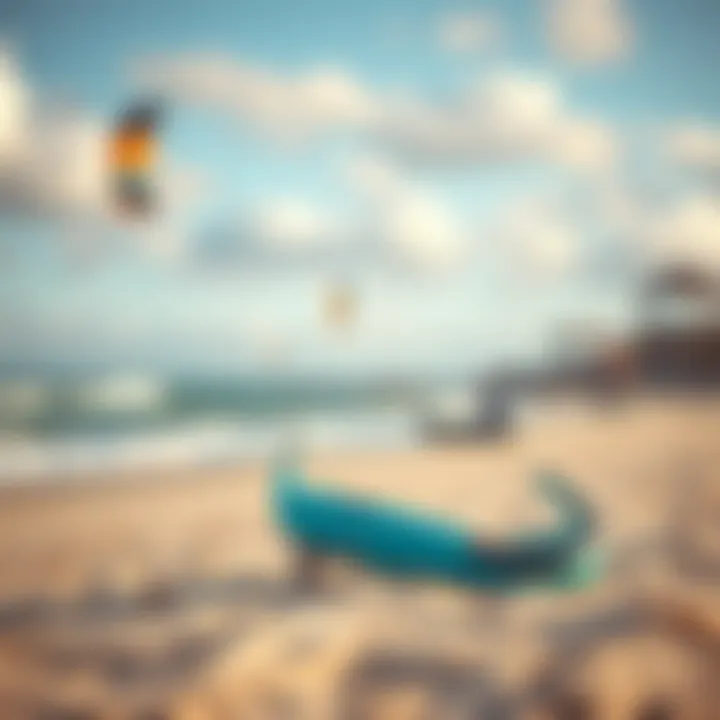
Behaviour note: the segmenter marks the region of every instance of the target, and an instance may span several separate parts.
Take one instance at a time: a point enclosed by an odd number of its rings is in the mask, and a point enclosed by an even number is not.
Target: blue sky
[[[280,1],[231,3],[226,0],[155,0],[151,2],[110,0],[95,3],[83,0],[54,3],[47,0],[29,0],[23,3],[3,3],[2,14],[6,37],[19,49],[27,75],[38,85],[110,112],[127,97],[127,64],[144,54],[189,51],[229,52],[280,69],[328,62],[352,67],[374,82],[391,84],[408,82],[441,91],[471,67],[484,68],[487,57],[464,63],[445,53],[433,41],[433,27],[451,11],[489,10],[504,24],[509,58],[518,64],[549,67],[571,78],[578,101],[633,121],[635,112],[672,117],[688,113],[717,113],[720,103],[712,69],[717,60],[717,30],[720,23],[720,7],[712,0],[690,0],[680,4],[671,0],[647,0],[626,4],[638,37],[630,61],[599,72],[581,72],[549,55],[543,35],[542,3],[525,0],[452,4],[435,0],[397,0],[390,2],[337,3],[330,0],[311,2]]]
[[[632,278],[597,271],[597,255],[617,255],[614,266],[636,269],[655,259],[656,247],[715,261],[718,252],[717,188],[702,171],[719,165],[720,94],[714,69],[720,66],[720,4],[711,0],[622,2],[618,0],[535,0],[455,4],[428,0],[354,3],[281,1],[261,2],[134,0],[0,3],[0,23],[12,67],[4,76],[33,98],[21,121],[32,126],[32,148],[64,143],[68,177],[77,171],[73,141],[39,142],[34,120],[61,105],[85,123],[78,139],[111,126],[114,115],[147,85],[166,99],[171,113],[163,137],[162,187],[192,186],[142,231],[117,226],[78,189],[68,220],[67,196],[59,182],[24,203],[43,212],[23,212],[17,199],[43,170],[18,189],[11,185],[27,166],[48,168],[38,150],[15,150],[13,132],[6,133],[7,177],[0,176],[2,247],[2,330],[6,352],[65,357],[97,352],[124,358],[222,356],[235,367],[261,367],[271,355],[303,367],[392,367],[482,365],[513,357],[535,357],[560,323],[588,318],[617,329],[631,320]],[[324,325],[322,297],[337,277],[352,279],[359,298],[357,324],[339,337]],[[222,234],[234,252],[212,263],[203,249],[210,231]],[[83,254],[68,248],[67,239],[80,238]],[[340,266],[324,261],[325,254],[340,256]],[[329,250],[334,241],[354,249]]]

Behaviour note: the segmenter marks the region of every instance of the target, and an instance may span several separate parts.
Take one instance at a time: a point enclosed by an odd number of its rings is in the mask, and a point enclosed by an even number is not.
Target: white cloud
[[[622,0],[543,0],[546,5],[546,21],[550,43],[557,53],[574,62],[589,64],[599,64],[617,60],[627,56],[633,37],[632,24]]]
[[[49,215],[70,217],[96,215],[101,212],[107,185],[105,161],[107,143],[103,126],[97,121],[80,113],[45,108],[42,113],[35,107],[31,91],[23,79],[13,56],[5,49],[0,54],[0,211],[13,214]]]
[[[695,122],[697,123],[688,123],[675,129],[668,134],[666,142],[670,159],[678,164],[692,169],[703,170],[711,170],[720,168],[720,127]]]
[[[103,126],[97,121],[79,113],[45,108],[41,114],[34,105],[32,93],[22,77],[14,58],[6,49],[0,52],[0,210],[7,213],[62,216],[97,215],[101,210],[107,185],[105,160],[107,143]]]
[[[104,210],[107,181],[105,160],[107,144],[104,128],[100,122],[78,112],[46,108],[40,113],[33,103],[33,95],[23,78],[13,56],[6,50],[0,52],[0,212],[11,214],[73,218],[99,216]]]
[[[190,56],[161,59],[142,66],[142,81],[148,88],[193,104],[210,107],[253,125],[256,129],[290,135],[303,134],[340,127],[360,127],[372,122],[377,112],[372,95],[350,75],[337,68],[321,68],[302,75],[286,77],[222,56]]]
[[[528,237],[528,241],[525,246],[529,258],[533,265],[543,273],[560,274],[567,272],[573,265],[576,259],[577,249],[577,240],[572,229],[561,220],[554,218],[548,218],[540,225],[536,225],[534,229],[534,236]]]
[[[281,198],[265,204],[258,210],[254,224],[254,233],[259,240],[277,250],[299,250],[313,248],[333,241],[337,236],[333,231],[332,220],[319,208],[302,199],[290,198]]]
[[[703,267],[711,267],[716,270],[720,270],[720,198],[708,195],[697,195],[684,198],[671,206],[657,210],[652,216],[647,217],[638,229],[638,235],[650,259],[658,263],[679,262],[691,262]]]
[[[36,123],[32,154],[25,158],[35,175],[35,187],[51,203],[59,209],[63,208],[79,212],[101,212],[106,199],[106,190],[108,186],[108,171],[106,162],[108,142],[106,130],[99,121],[75,113],[71,114],[51,114]]]
[[[612,165],[615,153],[615,140],[609,129],[601,123],[573,115],[565,108],[559,87],[548,78],[530,77],[515,73],[497,73],[476,86],[455,105],[443,108],[415,103],[396,108],[379,131],[380,139],[408,159],[429,164],[470,166],[497,163],[522,162],[541,162],[584,171],[603,171]]]
[[[411,180],[392,164],[378,157],[364,157],[351,162],[347,175],[351,185],[361,200],[366,232],[380,243],[380,248],[423,270],[442,271],[455,267],[466,256],[468,249],[467,239],[454,212],[440,197]]]
[[[98,216],[105,212],[106,169],[104,161],[106,145],[102,126],[90,119],[77,116],[47,116],[35,125],[23,151],[11,157],[0,169],[0,209],[11,214],[63,217]]]
[[[617,258],[619,266],[631,266],[641,271],[672,263],[688,263],[720,270],[720,196],[702,192],[673,197],[655,198],[619,186],[602,188],[596,193],[584,213],[587,222],[602,234]]]
[[[572,218],[559,207],[544,200],[535,200],[514,205],[506,210],[494,229],[488,233],[496,245],[502,260],[512,262],[511,275],[524,276],[531,275],[535,278],[544,279],[558,279],[577,269],[581,260],[582,250],[578,230]]]
[[[378,156],[365,156],[351,160],[346,170],[346,180],[354,191],[360,193],[363,198],[375,204],[389,202],[405,192],[408,184],[407,179],[397,166]]]
[[[492,126],[501,126],[505,123],[510,123],[518,132],[531,133],[543,130],[553,125],[560,114],[561,101],[559,88],[547,78],[539,77],[528,77],[520,74],[507,72],[493,75],[486,81],[477,87],[472,97],[474,110],[490,114]]]
[[[30,97],[29,92],[22,80],[19,70],[10,52],[4,48],[0,48],[0,168],[11,162],[26,150],[26,133],[29,121],[29,109]]]
[[[372,97],[355,79],[339,69],[325,68],[298,79],[294,89],[298,104],[306,108],[308,120],[319,126],[345,123],[362,125],[374,119],[377,110]]]
[[[616,159],[617,151],[617,143],[614,133],[606,126],[595,120],[571,119],[561,123],[555,134],[555,153],[560,164],[579,170],[594,171],[605,170],[612,167]]]
[[[320,266],[327,264],[353,267],[367,263],[388,263],[430,272],[438,272],[454,268],[467,252],[466,239],[453,209],[435,193],[413,181],[396,166],[379,157],[366,156],[354,159],[344,168],[343,181],[351,194],[350,208],[341,214],[333,214],[301,198],[282,197],[267,201],[245,214],[250,220],[221,227],[199,238],[197,249],[200,258],[228,263],[234,261],[257,261],[279,266],[286,262],[303,267],[308,263]]]
[[[246,208],[240,217],[222,219],[197,234],[188,246],[190,258],[209,268],[236,270],[241,267],[285,269],[322,268],[348,265],[356,262],[367,248],[362,247],[361,238],[349,216],[340,213],[330,212],[328,208],[299,196],[279,196],[264,200],[252,207]]]
[[[542,162],[586,170],[602,169],[613,161],[614,140],[610,131],[598,121],[577,116],[566,108],[559,86],[548,78],[527,76],[516,72],[495,73],[449,103],[427,102],[421,98],[397,94],[380,94],[340,68],[312,70],[302,75],[284,76],[228,58],[189,56],[163,59],[147,64],[142,81],[173,99],[213,108],[261,132],[294,138],[337,131],[355,134],[376,147],[379,143],[408,161],[453,165],[477,165],[506,162]]]
[[[404,197],[401,202],[387,208],[381,222],[381,232],[386,241],[403,256],[426,269],[444,270],[457,265],[465,252],[465,242],[456,219],[450,209],[437,198],[418,192]]]
[[[496,21],[488,15],[480,12],[456,12],[445,17],[441,20],[438,30],[438,39],[441,47],[450,52],[461,54],[466,54],[486,50],[495,46],[500,39],[500,30]]]

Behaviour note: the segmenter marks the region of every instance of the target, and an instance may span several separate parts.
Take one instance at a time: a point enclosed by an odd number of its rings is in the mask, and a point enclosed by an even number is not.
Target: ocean
[[[175,466],[198,466],[268,459],[289,443],[303,451],[411,447],[420,441],[420,422],[432,383],[383,378],[287,377],[185,374],[181,375],[108,371],[24,374],[17,372],[0,377],[0,481],[4,484],[109,471]]]

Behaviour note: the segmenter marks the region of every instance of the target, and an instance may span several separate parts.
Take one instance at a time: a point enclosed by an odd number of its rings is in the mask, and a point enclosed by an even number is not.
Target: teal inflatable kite
[[[564,479],[550,474],[540,476],[540,487],[560,512],[560,520],[553,529],[520,535],[499,542],[485,538],[470,528],[394,505],[313,486],[293,466],[282,464],[275,468],[272,480],[272,501],[277,523],[292,543],[312,556],[343,557],[371,570],[398,578],[412,578],[443,582],[489,593],[517,593],[531,588],[578,589],[592,583],[599,575],[599,565],[590,545],[595,530],[595,515],[587,500]]]

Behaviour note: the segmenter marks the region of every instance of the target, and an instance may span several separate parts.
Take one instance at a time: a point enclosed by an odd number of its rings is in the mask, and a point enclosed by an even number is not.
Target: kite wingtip
[[[568,567],[563,584],[568,590],[582,590],[598,583],[604,574],[605,568],[605,562],[601,553],[595,548],[588,548],[579,553],[572,564]]]
[[[569,537],[580,546],[585,545],[591,541],[597,529],[598,523],[597,514],[587,497],[567,475],[554,469],[542,469],[537,474],[537,480],[540,491],[562,511],[566,519],[565,525]]]
[[[539,490],[545,495],[553,499],[562,498],[566,498],[569,494],[576,495],[576,491],[572,488],[574,484],[568,475],[554,468],[546,467],[539,469],[536,473],[536,480]]]

